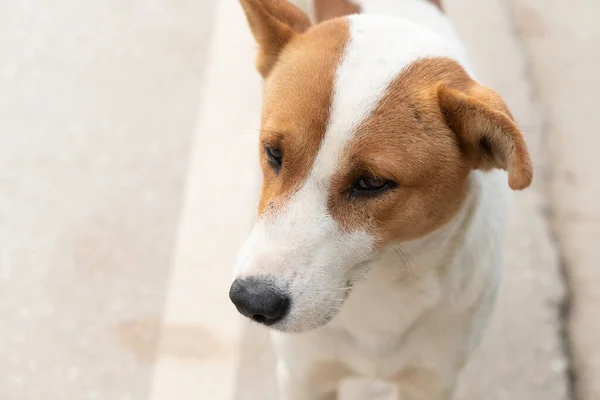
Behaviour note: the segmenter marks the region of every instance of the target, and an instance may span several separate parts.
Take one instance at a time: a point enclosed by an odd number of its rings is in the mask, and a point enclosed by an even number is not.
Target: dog
[[[277,359],[277,379],[282,400],[336,399],[340,381],[351,376],[391,382],[402,400],[447,400],[453,397],[459,373],[479,342],[493,308],[501,276],[503,237],[505,230],[509,189],[522,190],[531,184],[534,172],[524,137],[503,100],[495,91],[477,83],[464,46],[438,0],[314,0],[307,11],[285,0],[240,0],[258,47],[256,67],[263,79],[263,102],[259,146],[263,182],[256,223],[240,252],[229,297],[241,315],[270,328]]]

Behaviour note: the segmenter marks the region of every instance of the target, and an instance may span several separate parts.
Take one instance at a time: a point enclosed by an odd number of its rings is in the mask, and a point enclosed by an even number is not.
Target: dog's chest
[[[358,285],[348,299],[341,313],[331,324],[334,335],[339,338],[336,345],[339,357],[353,370],[367,376],[379,376],[393,374],[408,354],[404,348],[407,338],[414,326],[427,311],[434,308],[441,298],[440,281],[434,272],[419,276],[407,272],[399,274],[389,273],[394,269],[382,268],[375,271],[363,282]],[[395,266],[397,270],[403,267]]]

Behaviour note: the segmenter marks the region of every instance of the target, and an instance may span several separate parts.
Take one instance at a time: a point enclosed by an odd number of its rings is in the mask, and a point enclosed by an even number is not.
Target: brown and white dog
[[[350,4],[347,0],[315,0],[308,13],[284,0],[240,0],[259,47],[257,67],[264,80],[264,100],[260,139],[260,156],[264,182],[258,211],[259,219],[241,251],[230,296],[237,309],[252,320],[270,326],[278,360],[278,378],[282,400],[334,399],[340,379],[351,375],[386,380],[396,385],[401,399],[451,399],[458,375],[479,340],[493,306],[500,278],[508,186],[519,191],[531,185],[532,165],[522,134],[498,93],[475,82],[465,49],[437,0],[366,0]]]

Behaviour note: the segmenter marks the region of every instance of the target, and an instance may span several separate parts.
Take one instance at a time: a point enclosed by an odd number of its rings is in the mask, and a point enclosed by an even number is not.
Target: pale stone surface
[[[598,147],[600,148],[598,97],[600,90],[600,26],[598,22],[600,3],[594,0],[583,0],[575,3],[555,0],[510,0],[519,30],[531,56],[532,75],[544,108],[549,138],[552,179],[550,188],[554,227],[562,252],[572,292],[569,336],[572,348],[578,400],[594,400],[600,398],[600,191]]]
[[[237,352],[241,331],[241,318],[228,298],[237,252],[254,222],[260,182],[258,155],[258,134],[261,100],[261,86],[259,76],[254,69],[255,47],[240,6],[234,1],[219,1],[215,15],[215,29],[208,57],[208,64],[196,137],[193,143],[191,159],[169,288],[164,318],[163,336],[159,347],[151,400],[231,399],[235,389]],[[173,342],[179,339],[170,334],[174,327],[185,327],[199,333],[194,340],[203,343],[204,351],[189,358],[173,352]]]
[[[506,243],[505,271],[496,311],[479,351],[475,354],[463,377],[459,393],[460,400],[568,399],[567,364],[561,342],[560,307],[564,295],[559,266],[559,256],[554,248],[544,212],[547,206],[546,183],[549,160],[546,153],[547,135],[534,91],[531,85],[527,54],[513,28],[510,11],[503,0],[447,0],[448,8],[470,49],[482,82],[499,91],[507,102],[524,132],[534,160],[535,175],[533,187],[521,193],[514,193]]]
[[[106,400],[147,399],[152,374],[152,360],[162,312],[180,206],[182,182],[186,169],[190,142],[197,119],[206,50],[211,29],[212,2],[203,0],[116,0],[100,1],[62,0],[0,1],[0,399],[5,400]]]

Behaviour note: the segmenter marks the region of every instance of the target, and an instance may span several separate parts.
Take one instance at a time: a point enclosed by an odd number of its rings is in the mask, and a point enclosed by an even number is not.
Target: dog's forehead
[[[280,57],[279,61],[265,84],[265,99],[263,117],[263,128],[266,135],[275,130],[284,136],[284,150],[292,159],[286,166],[282,179],[288,181],[283,192],[288,192],[306,180],[316,180],[326,185],[339,167],[341,158],[363,123],[377,108],[391,84],[411,65],[420,59],[431,57],[454,57],[455,53],[448,43],[436,34],[409,21],[392,18],[357,15],[326,22],[315,27],[291,42]]]
[[[349,39],[345,48],[343,57],[337,68],[329,120],[314,168],[328,175],[333,174],[341,156],[360,128],[382,101],[391,85],[408,67],[420,59],[431,57],[444,57],[453,56],[453,52],[446,42],[436,34],[413,23],[395,18],[362,16],[349,16]],[[425,86],[431,82],[422,82]]]
[[[340,19],[315,26],[307,32],[294,38],[286,47],[280,55],[279,60],[264,82],[263,128],[272,128],[285,133],[289,132],[298,135],[323,135],[329,116],[329,111],[333,96],[336,72],[343,58],[350,34],[348,20]]]

